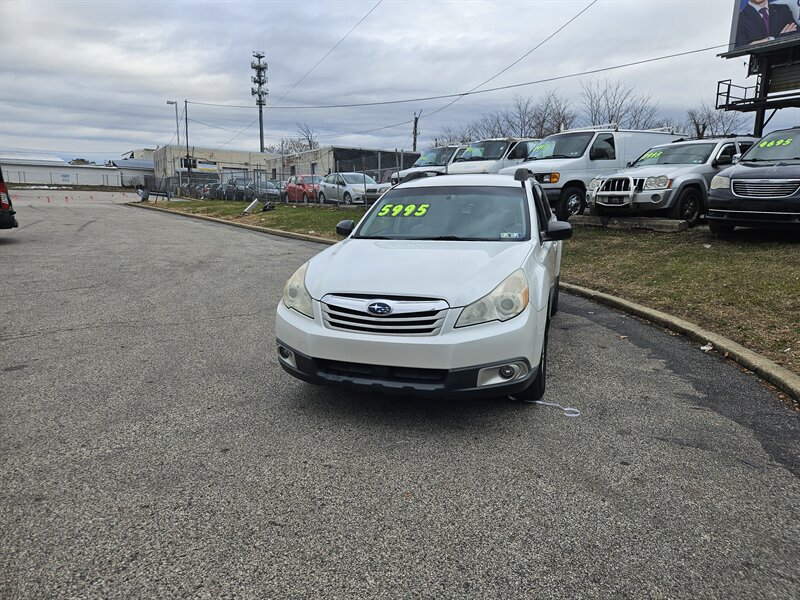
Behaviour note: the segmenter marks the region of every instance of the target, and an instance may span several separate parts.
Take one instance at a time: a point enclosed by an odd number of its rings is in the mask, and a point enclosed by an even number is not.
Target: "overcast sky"
[[[257,110],[250,92],[252,50],[263,50],[269,63],[267,107],[272,106],[376,5],[377,1],[209,2],[94,2],[2,0],[0,4],[0,147],[4,150],[48,150],[65,157],[111,158],[131,149],[175,143],[175,112],[166,100],[195,102],[246,106],[242,109],[189,104],[190,145],[258,151],[259,145]],[[428,119],[426,115],[448,103],[449,99],[359,108],[299,109],[293,107],[395,100],[464,92],[491,77],[534,47],[590,4],[590,0],[443,1],[384,0],[327,58],[265,115],[265,143],[296,135],[296,123],[307,122],[325,143],[391,149],[411,146],[411,124],[369,133],[358,133],[409,120],[421,109],[421,144],[429,142],[442,127],[463,125],[486,112],[507,107],[514,95],[536,96],[551,88],[572,99],[580,110],[580,83],[595,78],[618,79],[657,100],[661,114],[682,120],[686,108],[702,101],[714,104],[717,80],[730,79],[741,85],[754,85],[755,78],[747,79],[744,59],[720,59],[716,50],[608,72],[467,97]],[[600,0],[555,37],[485,87],[495,87],[565,75],[729,42],[733,0]],[[800,124],[800,109],[781,110],[767,129]]]

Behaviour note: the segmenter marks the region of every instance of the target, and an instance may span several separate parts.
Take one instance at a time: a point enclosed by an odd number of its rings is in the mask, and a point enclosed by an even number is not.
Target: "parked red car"
[[[297,175],[291,176],[288,180],[283,193],[283,202],[301,202],[306,203],[310,201],[316,202],[318,198],[318,189],[322,178],[317,175],[307,175]]]

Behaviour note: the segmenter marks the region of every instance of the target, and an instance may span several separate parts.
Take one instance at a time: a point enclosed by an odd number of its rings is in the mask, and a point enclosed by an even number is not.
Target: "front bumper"
[[[517,393],[528,387],[536,377],[543,344],[547,309],[536,311],[530,306],[518,316],[504,323],[496,322],[456,329],[452,327],[461,311],[451,309],[440,334],[427,336],[406,336],[365,334],[341,331],[323,326],[319,302],[315,301],[315,319],[311,320],[279,303],[276,319],[276,335],[278,346],[291,353],[290,358],[278,352],[279,361],[283,369],[301,380],[320,385],[331,385],[386,393],[430,397],[492,397]],[[516,363],[520,368],[509,381],[498,377],[498,367]]]
[[[759,228],[800,229],[800,194],[782,198],[747,198],[734,196],[728,189],[718,190],[710,191],[709,198],[709,208],[706,216],[708,221],[721,225],[739,226]]]
[[[18,227],[18,223],[15,217],[15,210],[2,210],[0,213],[0,229],[8,229]]]
[[[659,210],[668,209],[671,205],[675,190],[671,189],[656,189],[637,192],[632,195],[628,192],[613,193],[607,192],[587,191],[586,197],[589,207],[598,206],[604,208],[624,209],[642,211]]]

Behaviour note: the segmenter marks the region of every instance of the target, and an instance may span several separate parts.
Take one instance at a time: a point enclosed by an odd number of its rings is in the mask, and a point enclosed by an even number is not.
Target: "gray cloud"
[[[250,94],[251,50],[265,50],[270,67],[268,105],[274,103],[372,7],[375,2],[231,2],[227,3],[23,2],[10,0],[0,4],[0,143],[2,147],[52,150],[64,153],[115,156],[128,149],[168,143],[175,133],[174,109],[165,100],[208,102],[251,106],[244,109],[189,105],[191,144],[219,147],[258,116]],[[467,91],[511,63],[587,5],[589,0],[536,0],[512,2],[434,2],[385,0],[329,57],[278,105],[286,107],[390,100]],[[602,0],[552,40],[488,85],[492,87],[556,76],[728,42],[732,0]],[[410,125],[361,135],[353,133],[408,120],[421,109],[422,141],[431,139],[441,127],[469,122],[484,112],[504,108],[515,94],[535,96],[554,88],[579,104],[580,78],[465,98],[433,117],[425,117],[448,102],[444,100],[387,106],[321,110],[266,110],[265,135],[269,143],[296,132],[296,122],[308,122],[326,142],[384,148],[410,147]],[[606,74],[653,96],[665,115],[681,118],[687,107],[700,101],[713,102],[717,80],[731,78],[735,83],[752,85],[742,61],[719,59],[714,51],[616,71]],[[259,147],[257,123],[227,146],[254,151]],[[800,111],[792,109],[776,115],[771,127],[797,124]]]

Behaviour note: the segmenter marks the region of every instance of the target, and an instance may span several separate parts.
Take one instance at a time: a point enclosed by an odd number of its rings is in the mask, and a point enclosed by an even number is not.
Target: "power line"
[[[507,71],[527,57],[547,42],[553,38],[587,11],[598,1],[592,0],[590,3],[555,31],[516,60],[494,75],[480,84],[472,88],[468,93],[474,92],[486,84],[495,79]],[[427,116],[430,117],[448,108],[460,100],[464,96],[458,96],[445,105],[435,110]]]
[[[294,89],[342,43],[384,0],[378,0],[378,2],[352,27],[350,31],[335,44],[328,53],[327,53],[313,66],[282,96],[269,108],[273,108],[279,103]],[[215,149],[215,151],[220,149],[238,137],[252,126],[259,119],[256,119],[223,144]]]
[[[308,106],[298,106],[276,107],[276,110],[304,110],[350,108],[391,105],[447,99],[488,93],[523,87],[594,74],[655,62],[728,47],[728,44],[723,44],[636,61],[559,76],[484,89],[465,92],[404,99],[360,103]],[[189,102],[195,104],[228,108],[244,108],[253,109],[249,106],[230,105],[196,102]]]
[[[292,91],[318,66],[340,45],[344,42],[355,29],[381,4],[383,0],[379,0],[339,41],[294,84],[271,106],[268,108],[273,108],[278,104]]]

